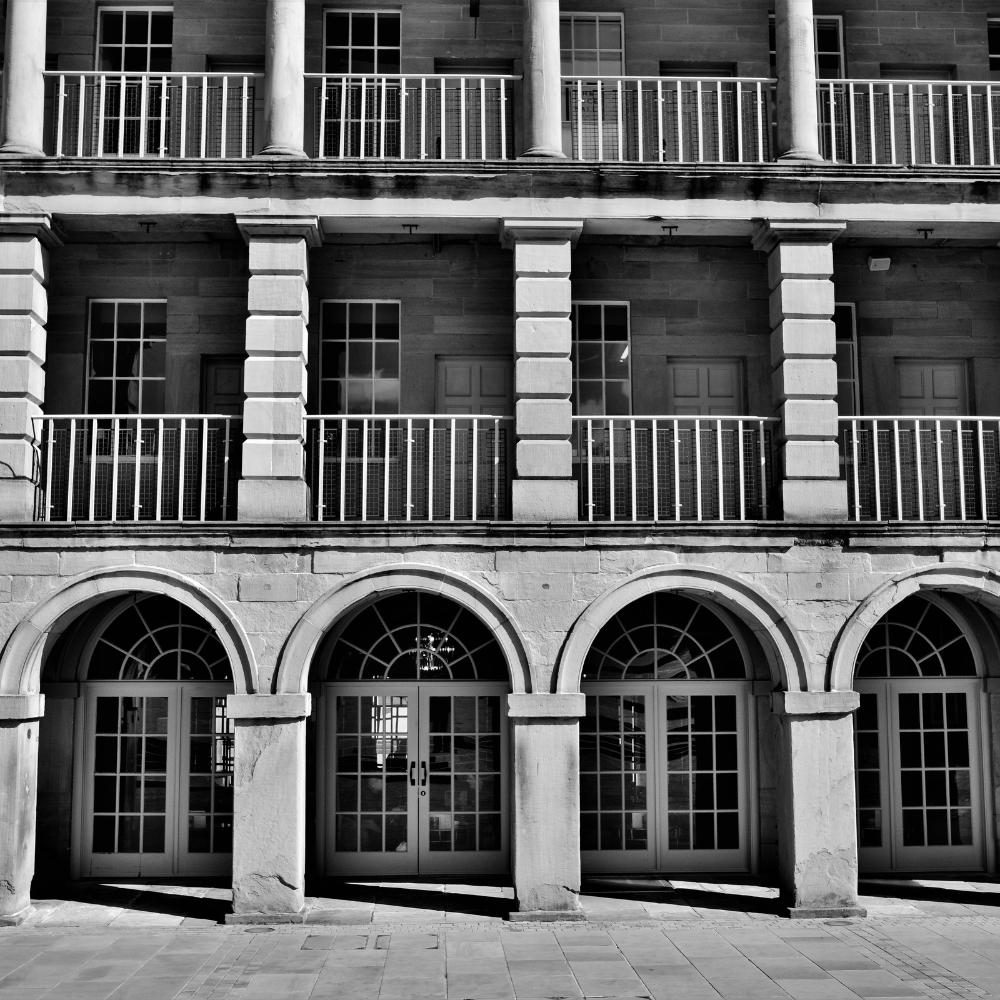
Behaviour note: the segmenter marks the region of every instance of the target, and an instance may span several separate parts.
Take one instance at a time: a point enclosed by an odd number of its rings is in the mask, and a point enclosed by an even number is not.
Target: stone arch
[[[671,566],[651,569],[635,574],[594,601],[573,625],[559,659],[557,670],[557,690],[561,693],[579,692],[585,657],[602,627],[619,611],[639,598],[661,591],[674,591],[718,603],[742,622],[757,640],[766,658],[772,681],[780,690],[807,690],[807,656],[794,629],[773,604],[747,584],[706,567],[692,566]]]
[[[417,590],[449,598],[479,617],[495,636],[505,657],[510,675],[512,689],[516,694],[531,691],[530,669],[525,651],[525,645],[519,630],[502,604],[488,591],[471,581],[437,567],[414,564],[398,564],[376,568],[350,578],[319,598],[295,625],[282,651],[275,680],[275,693],[299,693],[307,690],[310,669],[321,642],[332,627],[346,615],[379,597],[406,590]]]
[[[986,568],[959,564],[942,564],[919,569],[899,576],[883,584],[862,601],[845,623],[836,640],[830,659],[828,689],[834,691],[848,691],[853,689],[855,664],[862,643],[873,626],[893,607],[909,596],[925,591],[932,591],[959,594],[1000,616],[1000,574]]]
[[[102,601],[138,591],[169,596],[202,616],[215,630],[232,663],[234,688],[237,694],[256,693],[258,689],[257,667],[253,651],[243,626],[222,600],[200,585],[176,573],[163,569],[128,566],[94,571],[76,578],[36,605],[14,629],[0,655],[0,694],[28,694],[38,692],[44,655],[48,644],[54,640],[81,615]]]

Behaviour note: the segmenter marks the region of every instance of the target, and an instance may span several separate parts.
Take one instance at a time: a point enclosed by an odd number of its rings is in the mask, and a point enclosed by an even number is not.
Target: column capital
[[[0,236],[34,237],[39,239],[45,247],[50,249],[61,246],[65,243],[61,231],[53,222],[51,214],[45,213],[6,213],[0,213]]]
[[[770,253],[777,245],[784,242],[805,243],[833,243],[846,229],[846,222],[841,221],[811,220],[769,220],[765,219],[760,221],[752,236],[753,249]]]
[[[575,719],[586,715],[585,695],[580,693],[518,693],[508,695],[508,717],[515,719],[538,718],[554,719],[561,718]]]
[[[0,720],[9,721],[22,721],[38,719],[44,716],[45,704],[45,695],[37,693],[32,694],[0,695]]]
[[[303,238],[310,250],[322,246],[323,234],[318,218],[314,216],[296,216],[262,215],[260,216],[236,216],[236,224],[247,244],[253,239],[282,238]]]
[[[500,223],[500,238],[502,246],[506,249],[513,249],[517,241],[569,241],[572,246],[576,245],[582,233],[583,220],[537,219],[503,219]]]
[[[809,692],[780,691],[771,693],[771,709],[773,714],[791,716],[840,716],[849,714],[857,710],[860,704],[860,695],[853,691],[821,692]]]
[[[311,713],[311,695],[307,693],[294,693],[292,694],[232,694],[227,696],[227,714],[230,719],[253,719],[270,720],[307,718]]]

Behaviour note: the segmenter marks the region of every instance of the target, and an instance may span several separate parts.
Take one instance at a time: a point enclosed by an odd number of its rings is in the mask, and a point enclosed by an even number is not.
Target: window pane
[[[328,342],[322,347],[322,379],[343,377],[347,374],[346,369],[347,347],[346,343]]]
[[[323,320],[322,335],[324,339],[346,339],[346,325],[347,303],[325,303],[323,307]]]
[[[380,47],[385,46],[400,46],[400,16],[396,14],[387,14],[383,13],[378,15],[378,35],[377,42]]]
[[[397,413],[399,409],[399,388],[400,384],[398,380],[376,379],[373,385],[374,413],[383,414]]]
[[[123,13],[104,13],[101,20],[102,33],[101,34],[101,42],[109,44],[120,44],[123,39]]]
[[[597,25],[596,18],[576,18],[574,21],[574,45],[576,49],[597,49]]]
[[[375,308],[375,337],[383,340],[399,340],[399,303],[378,303]]]
[[[377,378],[388,379],[399,378],[399,348],[397,343],[380,344],[375,346],[375,374]]]
[[[145,47],[129,46],[124,49],[122,69],[127,72],[145,72],[149,69],[148,60],[148,54],[149,50]]]
[[[347,46],[350,40],[350,14],[346,13],[332,12],[326,15],[326,29],[327,33],[326,40],[326,45]]]
[[[170,45],[172,42],[172,15],[165,13],[157,13],[152,15],[151,19],[150,40],[153,45]]]
[[[147,44],[149,40],[148,34],[149,30],[149,14],[145,12],[128,12],[125,16],[125,42]]]
[[[349,310],[349,339],[371,339],[372,335],[373,307],[371,303],[351,303]]]
[[[349,357],[348,374],[353,377],[370,377],[372,373],[372,354],[373,348],[371,343],[362,343],[352,342],[350,346]]]

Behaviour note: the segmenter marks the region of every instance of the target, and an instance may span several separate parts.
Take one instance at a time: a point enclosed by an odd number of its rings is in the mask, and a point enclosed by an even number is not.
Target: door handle
[[[411,761],[409,768],[409,781],[411,786],[416,786],[416,781],[414,771],[416,767],[416,761]]]
[[[421,787],[426,786],[427,782],[427,766],[426,762],[421,762]]]

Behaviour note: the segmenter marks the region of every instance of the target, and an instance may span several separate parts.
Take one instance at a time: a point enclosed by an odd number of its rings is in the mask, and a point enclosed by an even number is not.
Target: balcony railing
[[[474,77],[457,75],[351,76],[307,75],[314,82],[313,101],[316,157],[321,159],[506,160],[515,156],[514,135],[513,87],[518,78],[511,76]]]
[[[46,416],[34,419],[39,461],[38,521],[223,521],[236,519],[237,484],[240,477],[242,442],[242,419],[234,416]]]
[[[311,518],[320,521],[466,521],[509,519],[514,430],[513,417],[407,415],[387,417],[308,417],[309,480],[312,490]]]
[[[941,165],[995,166],[1000,149],[1000,88],[996,83],[864,80],[820,81],[818,88],[821,152],[826,159],[837,162],[866,165],[926,166]]]
[[[752,78],[704,78],[616,77],[604,78],[563,77],[564,153],[575,160],[593,161],[687,163],[718,162],[753,163],[771,160],[772,80]]]
[[[848,485],[849,519],[856,521],[964,521],[1000,518],[1000,497],[997,490],[1000,465],[1000,418],[955,417],[951,418],[880,417],[876,418],[841,418],[841,462]]]
[[[52,107],[52,150],[56,156],[72,157],[159,158],[246,158],[255,154],[255,101],[263,95],[263,76],[258,74],[89,73],[45,73]]]
[[[580,417],[574,417],[574,452],[575,474],[579,484],[581,521],[741,521],[774,519],[780,516],[775,504],[773,450],[778,420],[771,418],[745,417]]]

